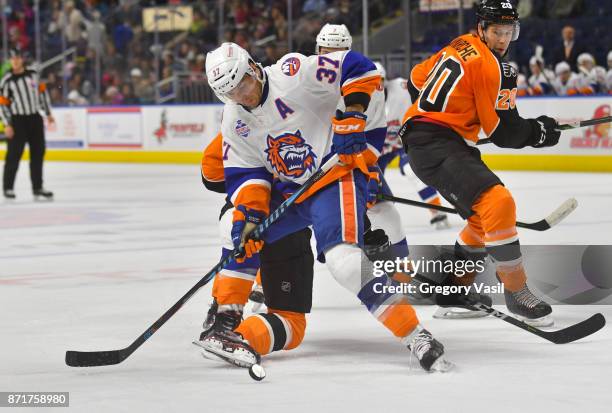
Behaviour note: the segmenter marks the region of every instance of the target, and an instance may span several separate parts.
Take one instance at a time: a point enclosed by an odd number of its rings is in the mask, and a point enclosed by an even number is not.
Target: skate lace
[[[411,344],[411,350],[420,361],[424,355],[431,347],[431,342],[432,338],[431,334],[425,331],[421,331],[414,339]]]
[[[540,299],[531,293],[531,292],[526,285],[524,288],[519,291],[514,293],[514,297],[516,301],[525,306],[529,308],[533,308],[538,305],[541,301]]]

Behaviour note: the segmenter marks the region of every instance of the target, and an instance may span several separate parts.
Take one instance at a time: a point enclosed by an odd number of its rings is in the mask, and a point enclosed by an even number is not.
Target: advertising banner
[[[62,148],[83,148],[87,139],[87,125],[86,120],[87,108],[55,108],[52,113],[56,123],[50,124],[46,121],[46,117],[43,117],[45,121],[47,147],[55,149]]]
[[[140,107],[92,107],[87,109],[88,142],[88,146],[92,148],[142,148],[143,144],[142,137],[142,116]]]
[[[144,141],[144,148],[148,150],[202,150],[216,135],[220,130],[222,105],[169,105],[167,106],[151,106],[142,108]]]

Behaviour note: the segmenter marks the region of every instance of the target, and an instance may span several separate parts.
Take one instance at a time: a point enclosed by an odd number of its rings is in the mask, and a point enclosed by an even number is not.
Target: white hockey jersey
[[[412,104],[411,97],[409,93],[406,79],[402,78],[396,78],[392,80],[385,81],[386,97],[386,105],[387,135],[383,149],[383,154],[389,153],[403,146],[398,134],[401,127],[403,118],[406,112]]]
[[[580,87],[580,79],[577,73],[572,72],[567,82],[563,83],[558,75],[553,81],[552,79],[553,87],[558,95],[561,96],[575,95],[579,93]]]
[[[543,95],[550,94],[552,90],[552,87],[549,82],[550,81],[555,78],[555,74],[551,71],[547,69],[544,69],[545,73],[540,72],[538,75],[531,75],[528,80],[529,87],[531,88],[532,94],[537,95]]]
[[[606,72],[604,68],[600,66],[595,66],[589,72],[581,68],[579,75],[580,81],[580,92],[587,95],[592,94],[605,93],[607,92],[606,81]]]
[[[227,193],[234,205],[242,205],[267,212],[272,178],[276,177],[283,182],[291,182],[301,185],[331,156],[332,136],[331,119],[335,114],[339,98],[351,93],[362,92],[371,95],[380,82],[380,76],[372,62],[357,52],[344,51],[321,55],[305,56],[294,53],[286,55],[275,64],[264,69],[266,78],[261,105],[250,111],[237,104],[225,104],[221,129],[224,141],[229,147],[224,165]],[[367,158],[374,164],[379,150],[369,141]],[[377,120],[373,117],[367,120],[367,127],[372,128]]]

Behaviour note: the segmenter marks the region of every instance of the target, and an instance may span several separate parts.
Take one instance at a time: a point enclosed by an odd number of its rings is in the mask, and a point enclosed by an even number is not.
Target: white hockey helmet
[[[226,42],[211,52],[207,53],[205,65],[206,74],[209,85],[220,100],[227,103],[230,98],[226,95],[239,85],[245,74],[252,76],[263,84],[263,80],[250,64],[252,63],[257,65],[246,50],[234,43]]]
[[[533,55],[530,59],[529,62],[530,67],[531,66],[538,66],[540,67],[544,65],[544,61],[542,57]]]
[[[612,68],[612,50],[608,52],[607,58],[608,66]]]
[[[376,67],[376,68],[380,73],[383,80],[387,79],[386,78],[386,71],[384,67],[381,62],[377,61],[375,61],[373,62]]]
[[[352,45],[352,37],[347,27],[343,24],[339,25],[326,23],[321,29],[316,38],[317,49],[317,53],[320,47],[337,48],[343,48],[350,49]]]
[[[590,63],[594,65],[595,63],[595,61],[594,56],[588,53],[582,53],[577,57],[577,61],[578,65],[583,65],[586,63]]]
[[[558,76],[564,73],[572,71],[570,66],[567,62],[563,61],[560,61],[555,67],[555,74]]]

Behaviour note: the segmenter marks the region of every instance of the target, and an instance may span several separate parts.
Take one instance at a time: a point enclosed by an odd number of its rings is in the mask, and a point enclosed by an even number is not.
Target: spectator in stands
[[[279,6],[274,6],[271,10],[270,14],[278,41],[283,41],[287,39],[287,24],[286,19],[284,14]]]
[[[532,75],[529,77],[528,82],[532,95],[544,95],[549,94],[553,91],[550,81],[554,78],[554,74],[549,70],[545,68],[543,59],[537,56],[532,56],[529,62],[530,70]]]
[[[578,73],[580,77],[580,93],[589,95],[592,94],[607,93],[606,78],[606,72],[604,68],[600,66],[597,66],[594,57],[588,53],[583,53],[578,56],[577,60],[579,71]]]
[[[130,26],[128,21],[124,21],[114,27],[113,32],[114,45],[118,53],[124,55],[126,52],[130,43],[134,36],[134,34]]]
[[[78,90],[73,89],[68,93],[67,98],[67,104],[70,106],[81,106],[88,105],[89,103],[86,98],[81,95]]]
[[[104,103],[110,105],[121,105],[123,102],[123,97],[116,86],[113,85],[108,87],[105,93],[105,96]]]
[[[80,10],[75,7],[74,1],[69,0],[64,3],[63,13],[60,13],[58,22],[59,26],[63,28],[66,40],[70,46],[75,45],[78,41],[82,39],[84,22],[84,18]]]
[[[264,51],[264,56],[261,62],[264,67],[272,65],[276,63],[281,56],[279,56],[276,44],[275,42],[270,42],[265,46]]]
[[[575,95],[579,93],[579,76],[575,73],[571,71],[570,65],[566,62],[562,61],[555,66],[555,72],[556,78],[552,80],[553,85],[552,85],[555,90],[557,95],[562,96]]]
[[[578,55],[584,52],[584,47],[576,38],[576,31],[574,27],[570,25],[566,25],[561,32],[562,42],[557,49],[554,56],[554,64],[558,63],[562,61],[569,63],[572,71],[577,72],[577,59]]]
[[[124,83],[121,87],[121,95],[123,96],[123,100],[122,104],[127,105],[138,105],[141,103],[139,98],[135,95],[134,90],[131,84],[129,83]]]
[[[101,15],[99,11],[94,10],[92,14],[93,21],[85,20],[86,31],[87,35],[88,44],[88,48],[92,50],[101,55],[104,53],[104,46],[106,43],[106,29],[104,25],[100,20]]]

